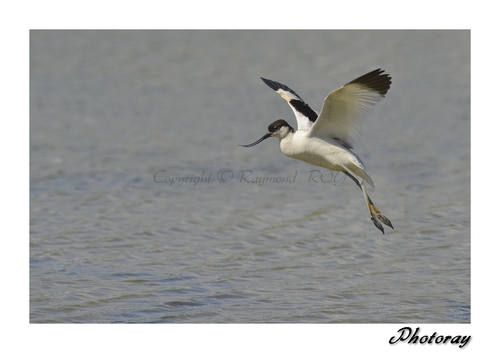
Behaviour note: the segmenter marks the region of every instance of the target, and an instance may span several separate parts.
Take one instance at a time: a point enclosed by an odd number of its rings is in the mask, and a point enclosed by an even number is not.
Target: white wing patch
[[[338,89],[333,91],[325,98],[323,107],[318,118],[311,128],[310,135],[332,137],[344,142],[350,149],[360,137],[362,133],[362,127],[367,115],[374,107],[377,103],[383,99],[391,83],[389,75],[380,75],[383,71],[379,69],[371,72],[356,79]]]
[[[297,95],[291,93],[282,89],[278,89],[276,92],[284,99],[286,100],[294,113],[298,126],[298,130],[309,130],[312,125],[314,121],[313,121],[307,116],[299,110],[299,105],[306,106],[308,105]],[[315,115],[314,120],[317,118],[317,112],[314,112]]]
[[[279,88],[276,92],[284,99],[288,102],[293,99],[298,100],[302,100],[299,96],[288,91],[286,91],[281,88]]]

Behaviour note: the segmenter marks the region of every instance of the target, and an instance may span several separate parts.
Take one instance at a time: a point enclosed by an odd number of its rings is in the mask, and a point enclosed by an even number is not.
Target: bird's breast
[[[342,166],[349,162],[351,155],[348,150],[340,146],[333,144],[331,144],[319,138],[306,136],[297,132],[290,138],[285,138],[281,140],[280,147],[283,153],[288,156],[314,165],[333,170],[345,170]]]

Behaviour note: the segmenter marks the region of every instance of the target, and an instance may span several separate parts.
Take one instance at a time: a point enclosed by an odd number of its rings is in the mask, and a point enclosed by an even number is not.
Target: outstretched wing
[[[286,100],[292,109],[295,115],[297,122],[298,126],[298,130],[306,130],[310,128],[312,124],[317,120],[318,114],[313,110],[304,102],[300,96],[287,86],[282,84],[278,82],[267,79],[260,77],[267,85],[278,93],[282,98]]]
[[[378,102],[382,100],[389,89],[391,84],[391,77],[387,74],[382,74],[385,70],[378,69],[357,78],[341,87],[333,91],[325,98],[323,106],[319,116],[311,128],[310,135],[332,137],[343,142],[346,147],[351,148],[361,135],[362,131],[362,124],[365,120],[366,116]]]

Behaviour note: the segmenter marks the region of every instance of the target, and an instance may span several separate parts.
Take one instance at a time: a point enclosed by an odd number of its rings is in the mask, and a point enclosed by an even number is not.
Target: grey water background
[[[119,323],[123,322],[174,323],[470,323],[470,33],[466,31],[30,31],[30,323]],[[252,148],[237,147],[262,137],[270,123],[281,118],[297,126],[289,106],[260,80],[261,76],[289,85],[317,111],[328,92],[363,74],[379,67],[391,74],[394,82],[386,97],[368,117],[361,140],[354,147],[377,186],[367,190],[376,205],[396,226],[382,234],[370,222],[361,191],[351,182],[307,164],[282,155],[276,138]]]

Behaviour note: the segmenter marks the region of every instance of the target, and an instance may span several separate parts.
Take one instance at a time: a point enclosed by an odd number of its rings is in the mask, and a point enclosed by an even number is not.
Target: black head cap
[[[294,131],[294,130],[285,120],[281,119],[278,120],[272,123],[268,126],[268,130],[270,134],[272,134],[277,131],[281,129],[283,127],[288,127],[293,133]]]

